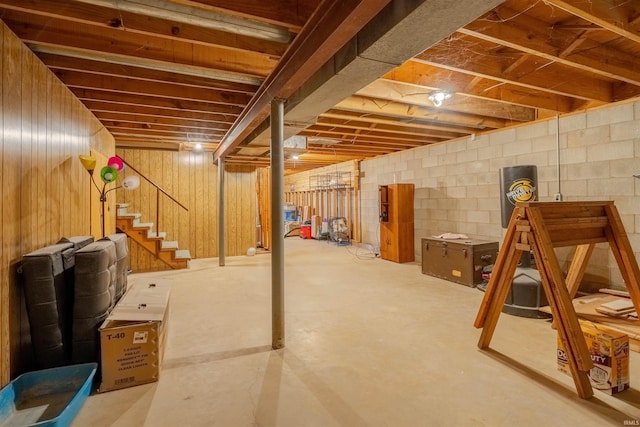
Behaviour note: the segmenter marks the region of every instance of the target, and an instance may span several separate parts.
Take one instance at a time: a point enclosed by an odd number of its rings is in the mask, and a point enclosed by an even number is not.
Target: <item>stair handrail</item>
[[[156,202],[156,234],[160,233],[159,218],[159,197],[160,193],[165,195],[175,203],[182,207],[185,211],[189,212],[189,209],[158,185],[133,166],[127,161],[121,157],[120,157],[123,162],[133,171],[143,178],[153,186],[157,189]]]

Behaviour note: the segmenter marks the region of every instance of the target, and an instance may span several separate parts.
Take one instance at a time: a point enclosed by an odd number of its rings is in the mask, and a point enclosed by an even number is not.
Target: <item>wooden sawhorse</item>
[[[616,260],[636,310],[640,314],[640,270],[617,210],[611,201],[587,201],[583,202],[534,202],[518,203],[512,214],[503,243],[497,258],[481,305],[474,324],[475,328],[483,328],[477,347],[484,349],[488,347],[507,296],[510,290],[515,271],[523,251],[533,251],[543,288],[551,309],[555,323],[567,354],[571,371],[579,397],[587,399],[594,394],[587,374],[593,364],[572,303],[596,243],[608,242]],[[576,250],[565,279],[555,254],[554,247],[577,246]]]

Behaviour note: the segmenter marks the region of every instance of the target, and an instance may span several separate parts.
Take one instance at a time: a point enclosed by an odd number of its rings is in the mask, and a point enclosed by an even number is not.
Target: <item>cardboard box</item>
[[[101,360],[102,381],[98,391],[104,392],[157,381],[159,376],[169,322],[170,281],[166,279],[150,279],[132,285],[121,299],[100,328]]]
[[[593,388],[611,394],[623,391],[629,388],[629,340],[628,335],[591,322],[579,320],[594,366],[589,373],[590,382]],[[570,368],[563,344],[558,335],[558,344],[557,361],[559,370],[571,375]]]

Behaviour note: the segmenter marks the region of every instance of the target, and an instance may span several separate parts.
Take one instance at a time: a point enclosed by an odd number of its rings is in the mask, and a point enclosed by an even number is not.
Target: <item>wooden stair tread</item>
[[[141,218],[142,215],[139,213],[119,213],[118,215],[117,213],[117,218],[124,219],[137,219]]]
[[[118,211],[116,216],[117,226],[139,245],[152,254],[158,259],[174,269],[181,269],[188,268],[191,256],[188,250],[178,250],[179,245],[177,241],[166,241],[167,232],[157,232],[153,231],[154,224],[140,222],[141,214],[126,212],[126,204],[118,204]]]
[[[150,239],[166,239],[166,232],[160,232],[158,233],[150,231],[147,234],[147,238]]]
[[[178,242],[176,241],[169,241],[163,240],[161,243],[161,249],[164,250],[177,250],[178,248]]]
[[[191,259],[190,251],[188,250],[176,250],[175,255],[174,255],[176,259]]]
[[[136,228],[145,228],[152,229],[154,224],[152,223],[143,223],[139,222],[135,223],[134,221],[133,227]]]

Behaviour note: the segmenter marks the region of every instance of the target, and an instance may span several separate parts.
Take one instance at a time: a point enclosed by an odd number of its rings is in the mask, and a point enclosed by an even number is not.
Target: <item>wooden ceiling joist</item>
[[[469,114],[501,118],[511,121],[518,121],[527,122],[535,119],[535,112],[533,108],[491,100],[464,96],[453,94],[452,98],[446,101],[446,110]],[[428,98],[429,93],[436,89],[400,81],[387,80],[382,78],[375,81],[358,91],[356,95],[429,107],[433,107],[433,103]]]
[[[548,4],[564,10],[587,21],[594,23],[598,26],[640,44],[640,21],[631,19],[634,17],[631,13],[634,2],[621,2],[615,6],[611,1],[599,0],[591,0],[588,2],[582,2],[559,0],[545,0]]]
[[[113,120],[129,120],[141,122],[163,123],[174,124],[191,125],[198,127],[228,128],[235,119],[235,116],[218,114],[196,113],[185,111],[146,107],[96,101],[85,101],[85,104],[90,111],[100,119]]]
[[[198,130],[214,130],[224,132],[230,127],[230,123],[218,122],[202,120],[189,120],[182,118],[163,117],[147,115],[133,114],[118,112],[107,112],[94,110],[93,113],[103,124],[107,121],[115,122],[143,124],[151,126],[158,125],[165,126],[186,127]]]
[[[414,148],[414,145],[405,145],[407,146],[397,145],[393,147],[383,146],[376,144],[365,145],[351,144],[345,144],[347,145],[333,146],[329,146],[313,145],[308,147],[307,153],[330,153],[344,155],[357,155],[361,156],[368,153],[378,155]],[[425,146],[429,144],[421,144]]]
[[[423,120],[430,120],[435,123],[441,124],[440,129],[454,131],[464,131],[469,130],[469,133],[489,128],[493,129],[505,127],[509,122],[491,117],[476,116],[449,112],[445,108],[423,107],[383,100],[378,100],[357,96],[352,96],[336,105],[336,108],[340,109],[394,117],[412,117]]]
[[[216,89],[231,92],[235,92],[253,95],[257,89],[257,85],[238,83],[197,75],[185,74],[182,69],[179,73],[127,65],[83,59],[46,53],[38,53],[38,57],[54,72],[59,70],[79,72],[104,76],[132,78],[149,82],[156,82],[165,84],[170,83],[183,86],[188,86],[197,88]]]
[[[238,116],[241,111],[240,107],[232,105],[225,105],[206,102],[178,99],[163,97],[150,97],[142,95],[133,94],[129,94],[92,89],[76,88],[71,88],[71,90],[81,101],[98,101],[109,102],[127,105],[140,106],[147,106],[188,112],[207,113],[218,113],[233,116]]]
[[[403,116],[383,115],[351,110],[343,110],[338,108],[334,108],[321,115],[319,119],[324,118],[333,118],[345,120],[362,120],[371,123],[378,123],[384,125],[397,125],[416,128],[424,130],[425,135],[431,135],[431,132],[436,132],[432,135],[439,136],[450,135],[450,139],[461,137],[476,132],[477,128],[466,128],[462,127],[454,129],[450,127],[438,124],[431,119],[424,120],[419,118],[408,116]]]
[[[268,1],[263,1],[255,2],[247,0],[172,0],[176,3],[188,5],[207,10],[216,11],[222,10],[227,14],[270,23],[287,28],[294,33],[298,33],[304,24],[319,5],[320,0],[285,0],[276,2]]]
[[[407,149],[430,144],[432,141],[423,142],[409,141],[402,142],[394,141],[375,140],[364,137],[350,137],[352,138],[341,140],[339,143],[331,144],[311,143],[307,145],[307,150],[311,151],[312,150],[325,149],[330,150],[333,152],[341,152],[355,148],[359,148],[373,152],[378,151],[383,151],[403,149]],[[322,135],[322,132],[305,131],[306,135],[312,137]]]
[[[200,135],[209,140],[221,137],[226,131],[222,129],[199,128],[176,126],[160,124],[154,124],[135,122],[130,122],[103,120],[102,124],[109,129],[113,129],[115,131],[134,131],[146,134],[152,134],[169,133],[179,135],[195,134]]]
[[[339,137],[344,140],[352,140],[352,138],[366,138],[372,141],[383,141],[390,144],[396,142],[402,145],[429,143],[440,140],[444,140],[444,138],[437,138],[421,135],[403,135],[392,132],[380,132],[372,130],[353,129],[352,127],[341,127],[319,123],[306,129],[299,135],[306,135],[310,133],[317,135],[329,136],[334,138]]]
[[[164,12],[162,16],[156,16],[151,20],[147,14],[136,13],[126,10],[126,6],[134,2],[109,2],[101,1],[91,2],[59,0],[49,0],[41,2],[26,2],[22,0],[1,0],[0,8],[33,14],[50,18],[61,18],[76,23],[92,25],[106,29],[113,29],[173,40],[190,42],[212,47],[221,47],[241,51],[255,52],[278,57],[283,54],[291,35],[286,29],[280,29],[274,37],[264,38],[259,31],[248,35],[235,33],[229,28],[221,29],[221,24],[212,19],[198,19],[175,13]],[[148,8],[148,11],[163,11],[160,7]],[[212,28],[211,23],[218,23],[217,28]]]
[[[107,126],[106,128],[110,131],[115,138],[118,139],[123,136],[127,136],[148,137],[153,139],[158,138],[163,138],[169,140],[173,140],[187,142],[211,142],[219,140],[221,134],[209,133],[192,133],[188,131],[181,131],[158,129],[148,129],[132,126]]]
[[[392,2],[388,0],[284,0],[276,2],[249,0],[0,0],[0,17],[113,134],[118,146],[152,149],[188,150],[202,140],[215,159],[223,154],[231,164],[266,166],[269,162],[269,104],[274,97],[285,99],[285,136],[308,135],[306,151],[296,150],[299,160],[286,159],[287,173],[351,159],[361,159],[477,134],[640,96],[640,10],[633,1],[575,0],[451,2],[447,0]],[[427,97],[434,90],[446,90],[453,95],[438,108]]]
[[[323,0],[316,12],[312,15],[281,59],[277,66],[265,81],[246,109],[221,142],[220,146],[214,154],[214,160],[225,155],[228,151],[241,143],[244,136],[251,132],[249,128],[252,123],[256,125],[264,119],[266,109],[274,97],[286,99],[308,79],[387,4],[390,0]]]
[[[573,53],[566,58],[559,55],[566,45],[561,45],[562,40],[571,43],[575,35],[567,30],[553,29],[553,37],[549,37],[548,26],[544,23],[513,10],[505,6],[497,9],[502,17],[508,17],[508,19],[500,18],[502,20],[499,25],[492,24],[497,12],[493,12],[485,19],[475,21],[460,29],[459,33],[485,40],[563,64],[585,72],[623,81],[635,85],[640,85],[640,71],[631,65],[636,62],[636,58],[626,53],[593,43],[585,43],[579,51]],[[555,45],[550,43],[550,39],[555,41]]]
[[[317,121],[317,125],[327,126],[348,127],[352,129],[369,130],[374,130],[383,133],[391,133],[397,135],[405,135],[410,137],[415,136],[426,136],[446,139],[450,139],[465,135],[462,133],[457,133],[441,131],[418,126],[405,126],[401,124],[383,123],[380,121],[369,121],[367,117],[359,121],[355,118],[348,118],[332,117],[328,113],[319,117]]]
[[[151,82],[129,78],[108,76],[103,76],[72,71],[59,71],[55,73],[61,81],[70,88],[76,88],[95,89],[104,91],[143,96],[167,98],[179,100],[187,100],[231,106],[241,107],[245,105],[251,97],[247,94],[242,93],[221,91],[167,83]]]
[[[170,62],[140,57],[136,58],[126,55],[104,52],[100,52],[66,46],[31,43],[27,43],[30,49],[45,59],[46,54],[55,56],[71,58],[75,60],[85,60],[106,65],[103,73],[108,74],[109,64],[115,66],[113,68],[126,72],[126,67],[170,73],[174,76],[186,76],[206,79],[218,82],[225,82],[236,83],[240,85],[238,91],[244,91],[248,93],[254,93],[258,86],[262,83],[263,79],[252,75],[187,64],[175,64]],[[81,63],[71,69],[85,71],[82,67],[87,64]],[[136,76],[135,72],[126,75]],[[94,67],[88,66],[89,71]],[[227,88],[223,83],[222,88]],[[235,86],[227,89],[232,90]]]
[[[287,43],[291,41],[292,36],[288,29],[276,25],[258,21],[253,19],[239,18],[235,16],[185,4],[181,4],[168,0],[138,0],[134,1],[120,0],[76,0],[81,3],[112,8],[122,12],[128,12],[161,20],[166,19],[182,23],[193,24],[199,27],[219,30],[224,32],[283,43]]]
[[[62,46],[109,54],[126,56],[130,58],[145,59],[190,66],[194,66],[254,76],[260,78],[266,77],[276,64],[278,59],[266,55],[234,50],[233,54],[226,48],[197,45],[189,42],[156,38],[145,35],[118,30],[107,30],[103,28],[81,23],[74,23],[72,29],[66,27],[70,24],[62,19],[51,18],[8,10],[3,10],[0,18],[10,26],[23,41],[34,44],[50,46]]]
[[[130,139],[122,138],[118,140],[118,144],[120,147],[127,148],[145,149],[152,150],[157,150],[178,151],[182,143],[173,141],[161,141],[149,139]]]
[[[415,61],[457,72],[501,82],[536,91],[541,90],[560,95],[583,99],[607,102],[611,101],[612,95],[611,81],[589,75],[582,76],[580,80],[576,81],[575,76],[575,68],[533,55],[517,55],[514,60],[513,55],[496,53],[489,58],[484,54],[476,53],[481,50],[474,46],[474,41],[469,37],[465,38],[461,36],[457,41],[446,40],[431,48],[414,58]],[[464,55],[451,55],[450,51],[464,52]],[[448,59],[446,65],[439,62],[443,57]],[[512,66],[517,62],[517,67]]]
[[[566,112],[573,111],[574,106],[570,97],[537,90],[531,90],[497,80],[484,78],[443,68],[432,64],[411,60],[384,76],[385,79],[420,85],[428,85],[441,90],[445,90],[451,93],[463,92],[465,95],[533,108],[542,108]],[[501,90],[495,90],[498,86]]]

